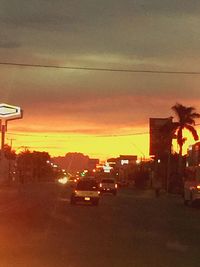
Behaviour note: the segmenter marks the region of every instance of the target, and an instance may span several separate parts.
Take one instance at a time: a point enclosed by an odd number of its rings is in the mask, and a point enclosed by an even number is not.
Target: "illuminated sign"
[[[22,116],[22,111],[20,107],[10,105],[3,103],[1,103],[0,106],[0,119],[5,121],[7,120],[11,120],[15,119],[23,117]]]
[[[108,165],[110,164],[106,163],[104,167],[103,165],[103,169],[105,173],[109,173],[112,171],[110,170],[114,168]]]
[[[129,160],[121,160],[121,165],[128,164],[129,164]]]

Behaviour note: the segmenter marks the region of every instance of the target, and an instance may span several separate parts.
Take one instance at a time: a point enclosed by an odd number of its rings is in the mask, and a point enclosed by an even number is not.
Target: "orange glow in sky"
[[[63,133],[55,134],[57,133],[29,133],[25,133],[19,132],[14,135],[7,133],[8,139],[13,139],[13,149],[17,150],[17,152],[21,151],[25,147],[30,150],[47,151],[52,156],[63,156],[69,152],[80,152],[93,158],[98,158],[102,160],[112,157],[117,157],[122,154],[131,155],[137,155],[140,157],[148,157],[149,135],[145,134],[136,136],[99,136],[71,134],[71,135]]]
[[[149,134],[144,132],[148,129],[144,129],[143,133],[134,134],[125,136],[126,135],[91,135],[58,133],[46,132],[34,133],[36,132],[19,132],[11,133],[9,130],[6,135],[8,145],[13,138],[12,144],[17,153],[24,149],[25,147],[31,151],[35,150],[38,151],[47,151],[52,156],[63,156],[69,152],[80,152],[93,158],[98,158],[101,160],[105,160],[111,157],[117,157],[120,155],[136,155],[140,158],[149,158]],[[192,136],[185,131],[183,135],[187,137],[187,140],[183,147],[183,151],[185,154],[189,145],[194,143]],[[173,142],[173,147],[175,151],[178,151],[178,147],[175,139]]]

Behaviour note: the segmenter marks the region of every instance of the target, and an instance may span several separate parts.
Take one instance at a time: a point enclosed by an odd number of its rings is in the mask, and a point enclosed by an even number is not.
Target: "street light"
[[[4,157],[4,151],[5,137],[5,133],[7,130],[7,122],[11,120],[20,119],[22,118],[23,114],[23,113],[20,107],[14,106],[9,105],[4,103],[1,103],[0,106],[0,111],[1,129],[1,155],[3,159]]]
[[[3,103],[1,103],[0,106],[0,117],[1,141],[1,159],[0,174],[0,178],[4,180],[9,179],[10,179],[10,175],[8,175],[8,179],[7,177],[6,179],[8,172],[5,160],[5,153],[4,149],[5,143],[5,134],[7,130],[7,125],[8,121],[22,118],[23,114],[23,113],[20,107],[10,105]]]

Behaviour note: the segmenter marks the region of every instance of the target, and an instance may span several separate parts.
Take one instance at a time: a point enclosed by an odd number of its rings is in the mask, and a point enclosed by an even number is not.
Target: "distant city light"
[[[58,182],[62,184],[66,184],[68,181],[67,177],[63,177],[63,178],[58,179]]]
[[[103,167],[104,172],[106,173],[110,173],[111,171],[112,168],[113,170],[113,167],[109,166],[109,163],[105,163],[105,165]]]
[[[121,160],[121,165],[128,164],[129,164],[129,160]]]
[[[137,159],[136,162],[136,164],[140,164],[141,162],[141,160]]]
[[[188,148],[189,152],[190,151],[192,150],[192,146],[191,144]]]

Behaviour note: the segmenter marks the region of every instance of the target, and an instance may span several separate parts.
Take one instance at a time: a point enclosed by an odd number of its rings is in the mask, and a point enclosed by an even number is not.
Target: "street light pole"
[[[3,103],[0,104],[0,108],[1,132],[1,157],[0,166],[0,180],[6,180],[7,173],[6,172],[6,168],[5,151],[5,147],[4,149],[5,143],[5,133],[7,129],[7,122],[11,120],[20,119],[23,117],[23,113],[20,107],[10,105]]]
[[[6,126],[6,122],[7,121],[3,120],[1,122],[1,156],[2,160],[4,157],[4,153],[5,139]]]

